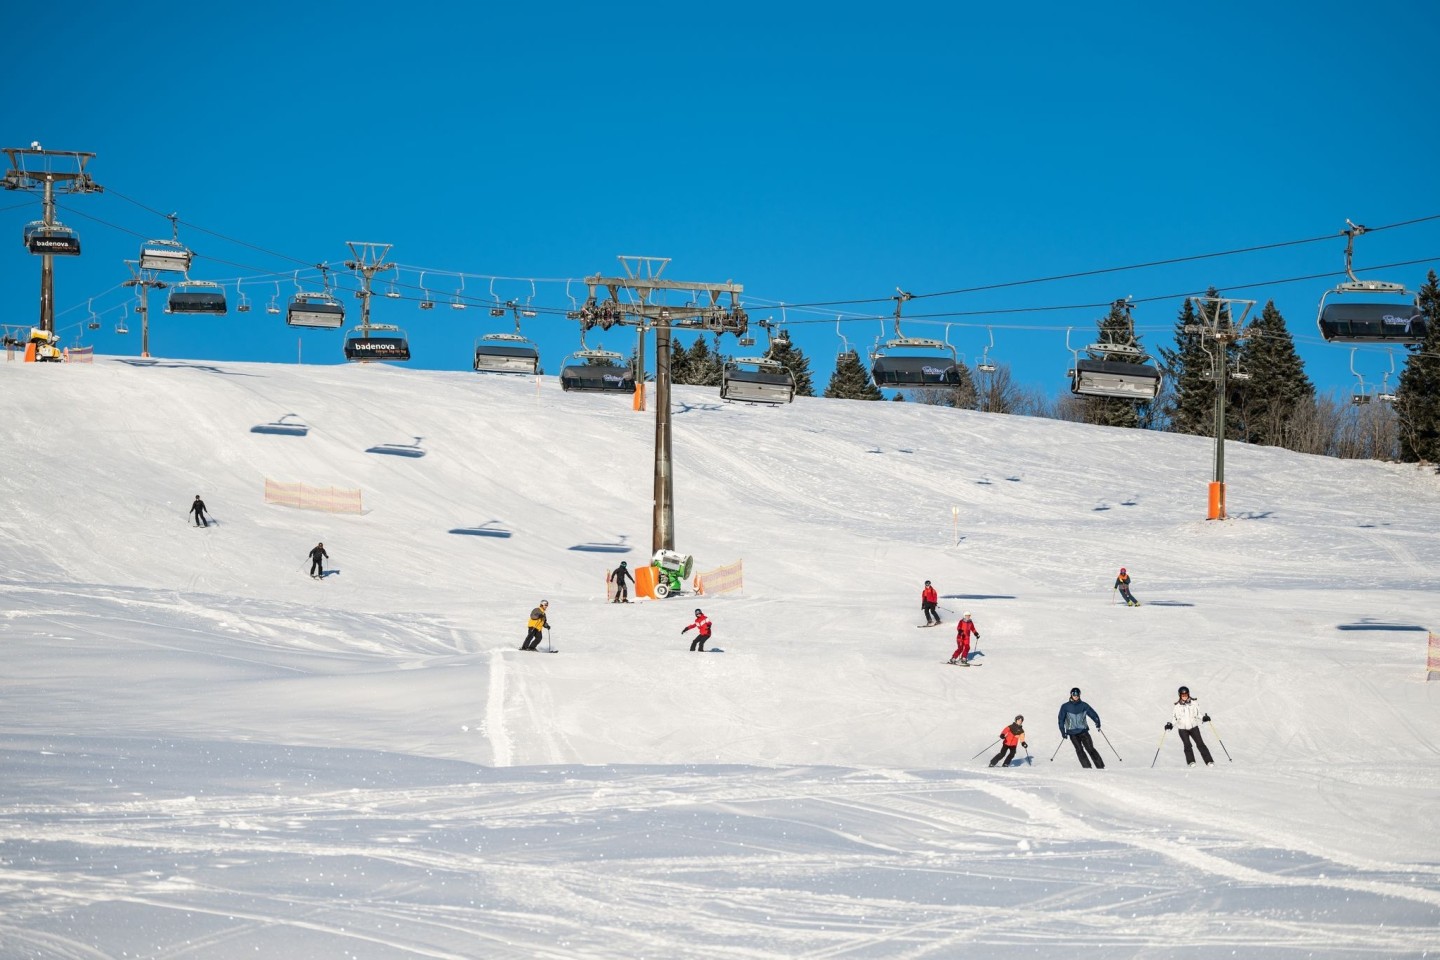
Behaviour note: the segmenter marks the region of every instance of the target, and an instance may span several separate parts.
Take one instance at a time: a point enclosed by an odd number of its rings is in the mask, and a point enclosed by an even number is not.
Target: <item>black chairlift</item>
[[[539,367],[539,353],[535,344],[520,334],[495,333],[483,335],[475,342],[474,355],[474,371],[484,373],[536,374]]]
[[[894,319],[895,335],[892,339],[877,342],[871,353],[872,366],[871,373],[876,385],[881,387],[936,386],[956,385],[960,382],[957,353],[949,343],[933,339],[905,337],[900,328],[901,305],[914,295],[898,290]]]
[[[288,305],[286,313],[286,322],[289,326],[325,329],[337,329],[343,325],[345,314],[343,303],[328,293],[310,292],[300,292],[293,297]]]
[[[389,361],[403,362],[412,359],[405,332],[396,325],[373,324],[358,326],[346,332],[343,351],[347,361],[356,362]]]
[[[571,354],[562,368],[560,379],[564,391],[633,393],[637,383],[633,367],[624,363],[622,354],[601,349],[581,349]]]
[[[74,230],[59,223],[47,224],[43,221],[33,221],[25,226],[23,233],[25,245],[31,254],[40,255],[78,256],[82,252],[78,235]]]
[[[223,315],[227,314],[227,304],[223,287],[212,281],[186,280],[174,284],[168,297],[165,313],[174,314]]]
[[[1134,400],[1153,400],[1158,396],[1162,383],[1162,374],[1135,342],[1130,314],[1131,306],[1128,300],[1116,302],[1123,307],[1125,319],[1129,328],[1128,342],[1110,341],[1094,343],[1083,348],[1086,356],[1082,358],[1079,350],[1069,347],[1070,330],[1067,330],[1067,347],[1075,357],[1073,367],[1069,372],[1072,393],[1079,396],[1111,397]]]
[[[1418,297],[1410,293],[1403,284],[1376,280],[1358,280],[1354,275],[1352,263],[1354,238],[1366,232],[1366,228],[1347,219],[1345,265],[1349,280],[1322,294],[1316,321],[1321,335],[1327,342],[1354,343],[1414,344],[1424,340],[1426,333],[1426,320],[1418,304]]]

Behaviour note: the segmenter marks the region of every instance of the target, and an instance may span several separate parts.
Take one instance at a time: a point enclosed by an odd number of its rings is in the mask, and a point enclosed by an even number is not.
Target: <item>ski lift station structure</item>
[[[950,386],[960,383],[957,353],[949,343],[927,338],[913,338],[904,336],[900,325],[902,304],[913,298],[913,294],[897,289],[894,317],[894,337],[888,340],[878,339],[871,353],[872,377],[878,387],[933,386]]]
[[[1404,284],[1378,280],[1358,280],[1353,271],[1353,240],[1368,229],[1347,219],[1345,261],[1345,270],[1349,279],[1321,295],[1316,324],[1322,337],[1326,342],[1343,343],[1416,344],[1426,337],[1426,321],[1418,303],[1418,297],[1407,290]]]
[[[1070,332],[1067,328],[1067,347],[1074,357],[1072,369],[1068,372],[1073,395],[1081,396],[1108,397],[1141,401],[1154,400],[1160,392],[1162,381],[1160,370],[1139,347],[1134,336],[1129,299],[1115,302],[1115,306],[1123,311],[1127,330],[1126,341],[1105,340],[1088,345],[1082,349],[1086,356],[1080,356],[1082,351],[1069,346]]]

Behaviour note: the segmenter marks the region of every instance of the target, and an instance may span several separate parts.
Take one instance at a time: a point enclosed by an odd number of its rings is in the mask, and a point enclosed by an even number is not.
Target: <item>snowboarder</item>
[[[633,583],[635,579],[630,572],[626,561],[621,561],[619,565],[611,574],[609,579],[616,587],[613,603],[629,603],[626,577]]]
[[[922,601],[921,608],[926,620],[925,626],[938,625],[942,622],[936,610],[938,603],[938,596],[930,581],[926,579],[922,593]]]
[[[328,559],[328,554],[325,550],[322,542],[318,542],[316,546],[309,552],[309,556],[312,562],[310,573],[311,578],[322,579],[325,574],[323,567],[323,560]]]
[[[692,629],[697,630],[697,636],[692,642],[690,650],[694,651],[705,652],[705,642],[711,638],[713,623],[704,615],[702,610],[698,608],[694,610],[695,618],[693,623],[682,629],[682,635]]]
[[[520,649],[527,651],[538,651],[538,645],[542,637],[542,630],[551,628],[547,618],[548,600],[542,600],[536,608],[532,609],[527,625],[527,633]]]
[[[206,516],[206,506],[198,493],[189,511],[194,517],[196,526],[203,526],[208,527],[208,519]]]
[[[1201,736],[1199,727],[1200,723],[1210,721],[1210,716],[1199,708],[1197,702],[1191,698],[1189,688],[1181,685],[1178,690],[1178,698],[1174,706],[1173,720],[1166,723],[1164,729],[1168,730],[1178,727],[1186,761],[1188,766],[1195,766],[1194,747],[1198,749],[1206,766],[1213,765],[1213,759]]]
[[[1015,757],[1017,744],[1028,748],[1023,727],[1024,715],[1017,715],[1012,723],[1005,726],[1000,732],[1002,745],[1000,750],[990,761],[988,766],[993,767],[999,763],[1003,766],[1009,766]]]
[[[1095,722],[1097,730],[1101,728],[1101,722],[1097,713],[1081,699],[1081,690],[1077,687],[1071,689],[1069,700],[1060,707],[1058,718],[1061,735],[1072,742],[1082,767],[1090,769],[1093,763],[1094,767],[1102,769],[1106,766],[1093,743],[1086,720],[1087,716]]]
[[[1119,570],[1113,589],[1118,589],[1127,606],[1133,606],[1137,607],[1141,604],[1132,595],[1130,589],[1131,579],[1124,567]]]
[[[968,666],[972,637],[977,640],[980,635],[972,620],[970,612],[964,612],[957,626],[957,648],[948,663]]]

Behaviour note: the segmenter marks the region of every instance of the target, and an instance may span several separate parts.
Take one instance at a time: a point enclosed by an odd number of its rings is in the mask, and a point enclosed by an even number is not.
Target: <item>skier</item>
[[[939,625],[942,621],[936,610],[938,603],[938,596],[930,581],[926,579],[922,593],[922,602],[921,607],[926,620],[925,626]]]
[[[527,626],[527,633],[520,649],[533,652],[538,651],[538,645],[542,637],[542,630],[550,627],[547,616],[548,606],[548,600],[542,600],[537,607],[531,611]]]
[[[312,562],[311,566],[310,575],[313,578],[320,579],[324,578],[323,560],[328,559],[328,553],[324,550],[323,542],[319,542],[308,554]]]
[[[973,623],[970,612],[965,612],[957,625],[957,648],[948,663],[969,666],[969,658],[972,637],[977,639],[981,636]]]
[[[196,526],[204,526],[208,527],[208,519],[206,516],[206,506],[198,493],[190,509],[189,513],[194,515]]]
[[[621,561],[619,565],[611,574],[609,580],[615,584],[616,592],[612,603],[629,603],[626,577],[633,583],[635,579],[630,572],[626,561]]]
[[[1174,706],[1173,721],[1166,723],[1164,729],[1169,730],[1178,726],[1187,766],[1195,766],[1194,748],[1198,748],[1206,766],[1213,765],[1213,760],[1209,751],[1201,736],[1199,723],[1211,721],[1208,713],[1204,713],[1195,700],[1191,698],[1189,689],[1186,685],[1178,688],[1178,699]]]
[[[994,768],[999,762],[1003,766],[1009,766],[1015,757],[1017,744],[1028,747],[1023,726],[1024,715],[1017,715],[1012,723],[1003,727],[1000,733],[1002,744],[1000,751],[990,760],[989,766]]]
[[[711,638],[713,623],[703,613],[698,607],[694,612],[696,617],[693,623],[682,629],[682,635],[692,629],[697,629],[697,636],[692,642],[690,650],[694,651],[705,652],[705,642]]]
[[[1121,567],[1113,589],[1118,589],[1127,606],[1133,606],[1137,607],[1141,604],[1133,596],[1130,591],[1131,579],[1124,567]]]
[[[1105,766],[1093,743],[1086,720],[1087,716],[1095,721],[1096,729],[1100,729],[1101,723],[1097,713],[1081,699],[1081,690],[1077,687],[1071,689],[1069,700],[1061,705],[1058,716],[1059,726],[1062,738],[1070,739],[1074,747],[1082,767],[1090,769],[1092,764],[1102,770]]]

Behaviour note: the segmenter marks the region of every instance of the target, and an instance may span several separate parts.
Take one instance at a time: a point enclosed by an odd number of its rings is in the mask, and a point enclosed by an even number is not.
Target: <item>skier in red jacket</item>
[[[925,626],[938,625],[942,622],[936,610],[938,603],[938,595],[930,581],[926,579],[922,593],[922,611],[926,619]]]
[[[972,637],[978,639],[980,635],[972,620],[970,612],[965,612],[957,625],[957,648],[948,663],[969,666],[968,658],[970,653]]]
[[[697,638],[691,643],[690,651],[705,652],[704,645],[711,637],[713,626],[712,622],[703,614],[702,610],[697,608],[694,612],[695,620],[688,626],[682,629],[682,635],[693,629],[697,630]]]

